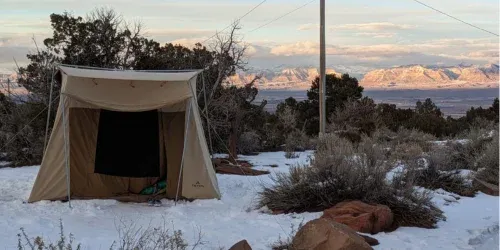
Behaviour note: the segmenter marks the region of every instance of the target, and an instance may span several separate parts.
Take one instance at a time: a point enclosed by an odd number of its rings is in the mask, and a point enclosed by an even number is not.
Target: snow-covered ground
[[[273,181],[267,176],[250,177],[227,175],[218,175],[219,186],[222,194],[222,200],[200,200],[192,202],[179,202],[176,207],[172,201],[163,200],[164,207],[149,207],[143,204],[123,203],[112,200],[102,200],[72,201],[73,209],[69,209],[66,203],[44,201],[31,204],[24,203],[27,199],[39,168],[35,166],[13,169],[0,169],[0,249],[17,249],[17,234],[22,226],[31,237],[39,235],[57,241],[59,219],[63,220],[65,232],[74,234],[76,241],[82,243],[85,249],[109,249],[112,242],[118,239],[117,227],[121,224],[134,224],[145,226],[159,224],[165,221],[177,230],[182,230],[186,239],[193,244],[200,229],[205,243],[200,249],[226,249],[241,239],[247,239],[254,249],[269,249],[269,245],[281,237],[287,237],[293,226],[319,217],[322,213],[313,213],[278,215],[265,214],[255,209],[258,193],[262,185],[270,185]],[[374,236],[381,244],[374,249],[498,249],[499,198],[480,194],[473,198],[461,197],[458,201],[451,195],[441,190],[435,193],[435,203],[446,213],[447,221],[438,222],[439,229],[402,228],[390,233],[381,233]],[[301,163],[307,163],[310,152],[301,153],[299,159],[285,159],[283,152],[241,157],[257,165],[257,169],[265,169],[272,172],[287,171],[290,165]],[[270,168],[271,164],[278,164],[277,168]]]

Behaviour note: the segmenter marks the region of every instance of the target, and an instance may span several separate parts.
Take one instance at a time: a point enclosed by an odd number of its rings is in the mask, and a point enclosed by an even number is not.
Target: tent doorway
[[[156,110],[140,112],[121,112],[117,111],[101,110],[98,128],[96,151],[95,168],[93,172],[106,175],[126,177],[160,177],[160,162],[159,115]]]

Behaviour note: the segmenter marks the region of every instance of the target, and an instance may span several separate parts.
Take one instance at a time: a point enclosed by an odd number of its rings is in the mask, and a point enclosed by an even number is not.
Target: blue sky
[[[371,68],[387,67],[408,64],[436,64],[453,65],[461,62],[479,64],[498,62],[499,48],[499,41],[497,37],[465,25],[431,10],[410,0],[353,0],[347,1],[327,0],[326,22],[327,26],[327,66],[332,67],[339,65],[351,67],[361,66]],[[262,0],[187,0],[181,1],[167,0],[0,0],[0,68],[13,69],[13,56],[21,63],[27,63],[24,54],[35,46],[31,38],[33,34],[39,43],[51,34],[49,20],[49,14],[69,11],[77,15],[83,15],[97,7],[112,7],[128,21],[141,21],[145,26],[145,31],[148,36],[162,42],[174,42],[189,46],[212,35],[216,30],[220,30],[258,4]],[[269,0],[241,21],[243,40],[250,46],[248,55],[250,64],[257,67],[268,68],[284,64],[295,66],[316,66],[318,55],[318,46],[319,0],[261,29],[249,33],[249,31],[309,1],[309,0]],[[499,33],[499,3],[495,0],[420,0],[434,7],[493,32]]]

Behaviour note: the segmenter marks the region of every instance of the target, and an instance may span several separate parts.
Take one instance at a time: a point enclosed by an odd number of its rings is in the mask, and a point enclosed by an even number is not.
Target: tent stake
[[[186,118],[185,125],[184,142],[182,155],[181,159],[181,163],[178,180],[176,193],[175,204],[176,205],[178,200],[180,185],[183,168],[185,156],[186,147],[188,135],[189,126],[190,122],[190,118],[191,106],[193,100],[191,97],[188,102],[186,106],[186,112],[187,116]]]
[[[71,204],[70,189],[70,173],[68,157],[68,140],[66,132],[66,124],[67,126],[66,120],[67,120],[65,112],[65,96],[61,95],[62,98],[60,98],[62,105],[63,128],[64,146],[65,161],[66,169],[66,176],[67,188],[68,204],[70,209],[72,208]]]

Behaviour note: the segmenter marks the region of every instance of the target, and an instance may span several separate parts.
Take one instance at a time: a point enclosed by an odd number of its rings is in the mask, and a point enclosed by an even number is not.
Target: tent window
[[[107,175],[125,177],[160,177],[160,160],[159,127],[158,113],[156,110],[143,112],[121,112],[101,110],[100,115],[97,140],[96,155],[94,172]]]

